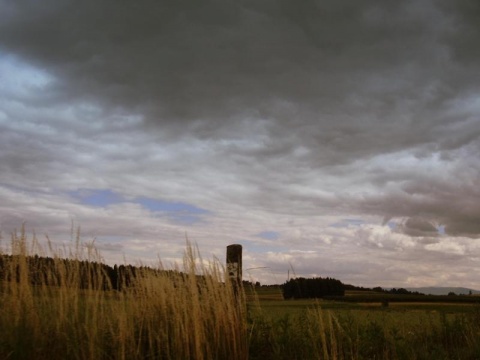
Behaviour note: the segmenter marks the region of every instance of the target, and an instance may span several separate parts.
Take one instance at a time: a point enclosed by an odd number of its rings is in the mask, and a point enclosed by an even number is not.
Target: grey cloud
[[[454,3],[447,1],[440,1],[438,2],[445,13],[449,14],[452,23],[454,27],[452,31],[446,34],[445,38],[448,42],[454,60],[460,63],[464,66],[470,66],[477,67],[480,55],[480,51],[476,45],[480,33],[480,6],[478,2],[470,0],[461,0]]]
[[[8,57],[10,66],[0,67],[0,184],[54,193],[80,188],[107,188],[132,196],[153,196],[194,203],[215,213],[216,229],[196,228],[203,240],[214,238],[212,232],[234,241],[267,228],[277,231],[278,218],[289,217],[294,225],[302,217],[308,225],[308,241],[315,243],[329,216],[382,218],[405,222],[399,228],[404,234],[386,232],[394,240],[364,243],[366,251],[399,251],[410,246],[403,234],[413,235],[416,248],[429,241],[434,245],[439,238],[430,224],[443,225],[447,236],[479,238],[480,128],[480,78],[478,5],[473,1],[428,0],[396,2],[355,1],[239,0],[103,2],[99,1],[3,1],[0,16],[0,64]],[[88,228],[97,226],[99,216],[104,222],[101,234],[129,230],[117,223],[134,222],[135,233],[155,236],[159,233],[145,230],[136,209],[94,215],[77,208],[62,212],[62,219],[75,212]],[[7,222],[41,213],[41,206],[34,207],[25,199],[8,218],[9,207],[2,208]],[[16,191],[2,193],[2,203],[15,204]],[[53,224],[55,216],[40,214],[37,223]],[[43,205],[50,209],[63,208],[62,199]],[[161,227],[165,234],[183,234],[183,230]],[[29,74],[39,75],[43,81],[27,81]],[[441,252],[429,251],[426,259],[430,261]],[[349,244],[355,243],[355,235],[347,234]],[[12,85],[28,65],[21,81]],[[249,226],[259,227],[258,231],[244,230]],[[413,254],[405,250],[404,261]],[[338,239],[327,237],[333,245]]]
[[[439,164],[439,168],[432,169],[428,172],[414,165],[410,171],[404,170],[406,172],[392,170],[389,177],[386,173],[381,175],[386,181],[383,190],[375,194],[368,194],[351,205],[363,212],[379,214],[383,211],[387,221],[392,218],[412,218],[403,223],[402,230],[414,236],[428,235],[424,232],[434,232],[432,223],[445,226],[445,232],[450,235],[477,238],[480,234],[479,220],[480,216],[480,196],[478,184],[480,183],[479,162],[474,160],[475,154],[466,152],[466,159],[459,159],[454,162],[455,166],[450,166],[446,163]]]
[[[436,227],[430,222],[426,220],[419,218],[408,218],[399,228],[399,230],[408,235],[417,237],[420,236],[434,237],[438,235],[438,231]]]
[[[424,103],[426,96],[440,98],[429,90],[434,82],[451,89],[450,79],[441,70],[443,63],[435,55],[444,45],[438,43],[439,33],[445,31],[434,24],[447,15],[430,6],[377,4],[365,1],[347,5],[331,1],[323,2],[271,1],[259,6],[250,2],[190,1],[124,4],[105,2],[52,2],[40,5],[26,1],[9,4],[2,17],[0,41],[6,50],[16,52],[61,78],[58,96],[67,96],[71,99],[85,99],[143,114],[149,123],[168,124],[181,132],[178,122],[202,129],[211,136],[228,121],[247,115],[254,117],[281,119],[286,107],[279,104],[290,104],[284,126],[302,128],[312,124],[329,137],[332,132],[364,131],[371,128],[389,114],[392,105],[401,106],[405,112],[405,102]],[[353,120],[359,108],[371,107],[370,119],[363,125]],[[311,142],[324,141],[316,133]],[[330,125],[332,115],[338,125]]]

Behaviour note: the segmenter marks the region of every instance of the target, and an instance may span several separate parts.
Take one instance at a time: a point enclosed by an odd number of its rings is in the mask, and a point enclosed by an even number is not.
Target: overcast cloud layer
[[[140,260],[148,263],[159,256],[166,262],[181,259],[186,233],[206,258],[213,254],[223,261],[226,244],[244,244],[244,268],[263,268],[245,271],[243,276],[268,283],[283,283],[289,269],[302,276],[332,276],[345,282],[367,286],[467,286],[480,289],[480,23],[480,3],[474,0],[446,1],[299,1],[295,0],[109,1],[0,1],[0,227],[4,240],[26,220],[27,227],[61,242],[68,239],[71,220],[81,226],[84,238],[93,238],[107,261]]]

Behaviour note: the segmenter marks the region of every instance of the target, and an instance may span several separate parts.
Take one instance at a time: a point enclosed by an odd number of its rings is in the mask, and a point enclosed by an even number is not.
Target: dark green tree
[[[345,292],[344,285],[341,281],[331,278],[305,278],[301,277],[299,278],[291,279],[282,285],[283,295],[285,299],[316,298],[322,298],[326,296],[344,296]]]

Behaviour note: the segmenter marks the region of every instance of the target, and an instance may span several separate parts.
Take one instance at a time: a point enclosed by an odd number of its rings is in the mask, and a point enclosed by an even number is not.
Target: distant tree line
[[[399,288],[385,289],[381,287],[377,286],[378,287],[369,288],[360,286],[356,286],[348,284],[344,285],[345,290],[369,291],[371,291],[379,293],[389,294],[406,295],[426,295],[417,291],[410,291],[406,289],[403,288]]]
[[[243,280],[242,283],[243,287],[246,288],[256,288],[261,287],[261,283],[257,281],[255,283],[251,281],[245,280]]]
[[[0,255],[0,281],[20,281],[25,278],[31,285],[66,286],[72,286],[72,284],[81,288],[86,289],[121,290],[132,285],[136,278],[148,275],[154,275],[160,273],[174,273],[174,271],[168,270],[160,270],[142,266],[138,267],[130,265],[110,266],[106,264],[95,262],[72,259],[54,258],[49,257],[14,255]],[[182,276],[179,272],[175,272],[177,275]]]
[[[385,290],[384,291],[385,293],[401,295],[426,295],[417,291],[409,291],[403,288],[395,289],[397,288],[391,288],[393,289]]]
[[[282,285],[283,297],[287,299],[316,298],[320,298],[328,296],[344,296],[345,292],[344,284],[340,281],[332,278],[323,278],[319,277],[315,278],[306,278],[300,277],[298,278],[291,279]]]

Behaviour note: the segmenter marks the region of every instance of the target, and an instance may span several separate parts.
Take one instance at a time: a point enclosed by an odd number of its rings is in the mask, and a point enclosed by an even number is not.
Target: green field
[[[248,289],[249,306],[252,317],[252,323],[263,328],[263,338],[258,339],[258,355],[251,353],[253,359],[387,359],[480,359],[480,346],[477,340],[480,334],[480,307],[476,303],[476,299],[470,299],[474,303],[457,302],[442,296],[442,302],[401,301],[390,302],[387,308],[382,302],[382,296],[378,295],[378,302],[354,302],[319,300],[283,300],[280,289],[268,288],[256,288],[256,296]],[[371,300],[372,296],[370,292],[350,294],[360,300]],[[250,344],[251,348],[256,345],[255,341]],[[267,350],[265,343],[270,345]]]

